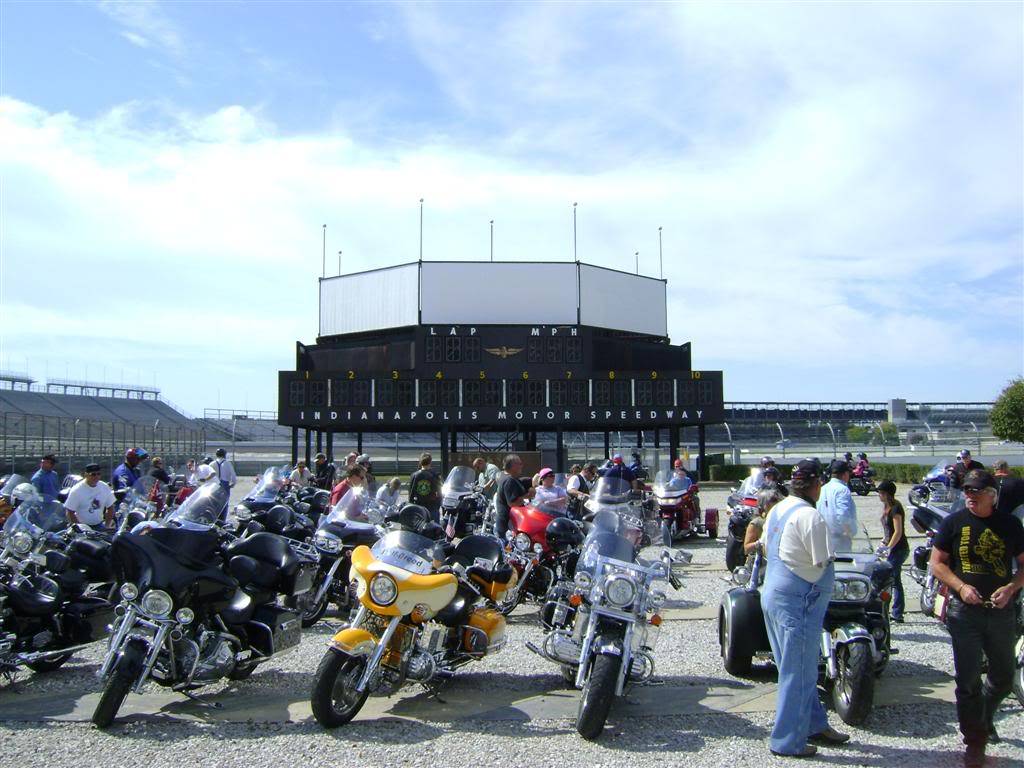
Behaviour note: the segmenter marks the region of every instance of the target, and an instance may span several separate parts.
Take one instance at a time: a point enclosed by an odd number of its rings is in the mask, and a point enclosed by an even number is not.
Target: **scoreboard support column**
[[[699,424],[698,429],[699,461],[700,481],[707,481],[709,478],[709,469],[706,464],[706,428],[704,424]]]
[[[606,430],[603,433],[603,442],[604,448],[603,459],[607,459],[611,457],[610,440],[610,432]]]
[[[450,450],[453,454],[458,452],[458,432],[457,428],[450,428]]]
[[[446,478],[450,468],[449,465],[450,461],[449,428],[446,426],[442,426],[440,435],[441,453],[441,475]]]
[[[291,463],[293,466],[297,464],[298,458],[298,427],[291,427]]]
[[[323,452],[323,430],[316,430],[316,452],[319,453]]]
[[[328,463],[333,463],[333,445],[334,431],[328,431],[326,441],[326,454]],[[331,480],[333,486],[333,477]]]
[[[559,473],[565,473],[564,446],[564,436],[562,427],[558,427],[556,430],[556,464],[555,471]]]
[[[356,433],[356,442],[357,444],[356,453],[360,455],[363,453],[363,433],[360,431]]]
[[[304,451],[305,460],[307,467],[310,465],[311,458],[312,438],[312,431],[305,428]]]
[[[679,457],[680,427],[676,426],[669,426],[669,454],[670,462],[674,465],[675,460]]]

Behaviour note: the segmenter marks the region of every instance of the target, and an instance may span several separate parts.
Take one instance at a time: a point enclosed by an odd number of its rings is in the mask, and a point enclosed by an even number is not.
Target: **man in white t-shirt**
[[[293,486],[300,488],[306,488],[310,483],[313,476],[310,470],[307,468],[304,460],[299,460],[295,468],[290,474],[289,479]]]
[[[90,464],[85,467],[84,478],[72,487],[64,506],[71,525],[81,524],[96,528],[101,527],[104,523],[108,526],[113,527],[115,496],[108,484],[100,480],[101,470],[99,464]]]

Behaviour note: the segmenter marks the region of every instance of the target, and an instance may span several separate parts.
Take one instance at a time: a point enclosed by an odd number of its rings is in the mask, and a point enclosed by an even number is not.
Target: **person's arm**
[[[999,608],[1003,608],[1008,605],[1018,591],[1024,588],[1024,551],[1016,557],[1017,565],[1017,570],[1013,580],[1008,584],[998,588],[992,594],[990,600]]]
[[[890,515],[893,528],[893,534],[886,546],[891,550],[895,549],[899,543],[904,539],[904,517],[902,513],[897,512]]]
[[[847,489],[842,489],[844,492],[837,493],[834,498],[836,510],[835,521],[841,535],[851,538],[855,537],[857,520],[856,511],[851,492]]]
[[[930,564],[933,575],[960,597],[963,602],[968,604],[977,605],[983,602],[981,596],[973,586],[961,580],[950,568],[950,554],[933,545]]]
[[[758,546],[763,526],[756,526],[750,523],[746,529],[744,537],[743,548],[744,553],[748,555],[752,553]]]

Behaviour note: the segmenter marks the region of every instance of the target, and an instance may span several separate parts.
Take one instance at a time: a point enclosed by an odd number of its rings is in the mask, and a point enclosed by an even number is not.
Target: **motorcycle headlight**
[[[392,577],[387,574],[379,573],[371,579],[369,586],[369,593],[372,600],[379,605],[383,606],[387,606],[391,604],[396,600],[398,593],[397,585]]]
[[[838,579],[834,582],[832,599],[838,601],[852,601],[856,602],[866,600],[870,591],[869,586],[867,582],[859,579]]]
[[[127,601],[133,601],[138,597],[139,591],[136,585],[129,583],[124,583],[120,589],[121,598]]]
[[[341,540],[335,535],[327,533],[317,533],[314,539],[314,546],[326,552],[335,553],[339,551],[341,547]]]
[[[34,538],[27,532],[22,530],[14,533],[9,540],[9,545],[12,551],[19,555],[26,555],[31,551],[34,545]]]
[[[524,533],[520,533],[515,536],[514,542],[515,548],[522,552],[528,552],[531,548],[531,541],[528,535]]]
[[[533,546],[533,551],[538,554],[542,553],[543,551],[543,546],[539,543],[535,543]]]
[[[194,611],[187,607],[183,607],[176,612],[175,617],[179,624],[186,625],[191,624],[195,617]]]
[[[161,618],[169,615],[173,607],[173,602],[170,596],[165,592],[161,590],[151,590],[143,596],[141,603],[142,610],[149,615],[157,618]]]
[[[608,603],[617,608],[623,608],[629,605],[634,601],[637,589],[634,580],[630,577],[624,574],[613,574],[606,579],[604,587],[604,593]]]
[[[585,590],[589,589],[592,584],[592,577],[587,571],[580,571],[575,574],[575,582],[580,588]]]

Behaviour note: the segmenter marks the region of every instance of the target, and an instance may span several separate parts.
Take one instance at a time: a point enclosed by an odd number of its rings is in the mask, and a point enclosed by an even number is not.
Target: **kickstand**
[[[180,693],[193,702],[200,706],[213,709],[223,709],[223,703],[218,701],[207,701],[186,690],[181,690]]]
[[[440,696],[440,692],[446,685],[448,681],[445,681],[435,684],[424,683],[422,684],[427,694],[428,698],[432,698],[441,704],[447,704],[447,701]]]

